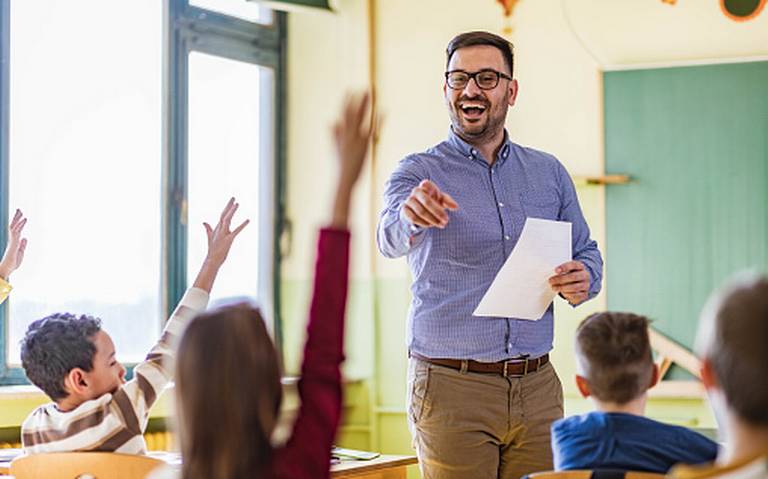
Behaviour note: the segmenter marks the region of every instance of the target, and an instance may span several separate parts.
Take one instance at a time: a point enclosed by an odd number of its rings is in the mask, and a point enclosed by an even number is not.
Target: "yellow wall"
[[[293,13],[289,20],[289,87],[288,214],[294,225],[293,253],[282,265],[287,369],[298,369],[311,274],[315,228],[323,222],[334,177],[333,152],[328,132],[345,89],[364,87],[369,79],[369,59],[374,61],[378,109],[384,116],[383,128],[375,149],[376,162],[357,192],[353,225],[354,243],[346,371],[347,377],[359,380],[349,387],[347,427],[342,431],[342,443],[392,452],[409,452],[409,443],[405,425],[405,318],[409,297],[410,276],[405,260],[388,260],[375,253],[373,234],[384,183],[403,155],[429,147],[445,138],[449,124],[441,92],[445,45],[456,32],[482,28],[500,33],[505,23],[496,0],[338,0],[336,13]],[[657,0],[521,0],[513,13],[511,39],[516,45],[516,75],[522,88],[516,105],[511,111],[506,125],[516,142],[554,153],[574,176],[605,174],[603,151],[602,74],[603,70],[675,63],[728,61],[768,57],[768,11],[748,23],[737,23],[725,18],[714,1],[679,1],[674,7]],[[574,310],[560,302],[556,304],[556,339],[554,361],[566,387],[566,412],[581,412],[590,406],[578,398],[573,384],[572,338],[577,322],[592,311],[606,308],[606,288],[598,298]],[[709,408],[702,400],[680,399],[650,401],[649,412],[654,417],[687,425],[715,426]],[[578,192],[588,221],[608,262],[612,245],[605,245],[604,188],[583,186]],[[374,50],[369,55],[369,7],[373,5]]]

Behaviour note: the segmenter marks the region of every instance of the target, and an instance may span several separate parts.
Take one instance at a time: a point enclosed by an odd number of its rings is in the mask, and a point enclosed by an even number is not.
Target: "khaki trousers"
[[[562,385],[551,363],[526,376],[505,378],[500,375],[464,372],[432,364],[410,357],[408,376],[408,422],[419,460],[423,479],[517,479],[531,472],[551,470],[553,466],[550,433],[551,422],[563,417],[563,398]]]

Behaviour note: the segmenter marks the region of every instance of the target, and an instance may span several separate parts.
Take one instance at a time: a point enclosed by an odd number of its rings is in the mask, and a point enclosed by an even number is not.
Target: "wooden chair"
[[[81,477],[91,479],[143,479],[154,469],[166,463],[161,460],[145,456],[103,452],[68,452],[66,453],[49,453],[28,455],[19,457],[12,461],[10,467],[10,474],[17,479],[76,479]]]
[[[606,470],[573,470],[569,471],[550,471],[528,474],[527,479],[617,479],[621,478],[626,479],[664,479],[665,475],[654,473],[630,471]]]

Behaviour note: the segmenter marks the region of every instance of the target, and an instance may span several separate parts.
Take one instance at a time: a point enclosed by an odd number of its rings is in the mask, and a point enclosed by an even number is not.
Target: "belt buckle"
[[[526,375],[528,371],[528,358],[523,359],[512,359],[504,361],[503,368],[503,373],[502,373],[504,377],[522,377]],[[522,361],[526,361],[525,362],[524,370],[522,374],[510,374],[508,370],[509,363],[516,364]]]
[[[504,361],[503,369],[503,373],[502,373],[504,377],[523,377],[527,375],[529,371],[529,359],[531,358],[525,357],[527,358],[513,359]],[[508,366],[510,363],[515,364],[520,363],[524,363],[524,368],[522,374],[509,374],[508,370]]]

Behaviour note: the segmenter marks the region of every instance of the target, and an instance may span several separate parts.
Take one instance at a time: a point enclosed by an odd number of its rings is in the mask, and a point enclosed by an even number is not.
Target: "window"
[[[265,80],[270,88],[272,78],[267,68],[196,52],[191,52],[189,60],[189,118],[188,215],[190,228],[187,284],[193,281],[206,250],[206,240],[201,223],[215,219],[230,196],[235,196],[240,205],[234,224],[250,217],[253,223],[243,231],[237,241],[212,293],[212,299],[234,296],[259,296],[259,244],[262,239],[259,234],[261,189],[269,186],[258,184],[264,164],[253,160],[259,157],[262,142],[271,142],[269,138],[261,138],[260,111],[264,108],[260,103],[260,83]],[[271,205],[272,201],[266,196],[265,200]],[[228,265],[237,265],[236,269]]]
[[[190,4],[194,6],[254,22],[264,24],[273,24],[273,19],[272,10],[263,6],[257,5],[255,1],[237,0],[191,0]]]
[[[5,245],[7,221],[17,206],[30,218],[25,232],[30,242],[24,265],[10,278],[15,289],[0,311],[0,384],[26,382],[19,364],[19,342],[30,322],[53,312],[66,311],[98,315],[115,342],[121,362],[138,363],[157,339],[164,321],[194,277],[206,251],[202,221],[214,222],[230,195],[242,203],[238,217],[251,219],[215,285],[212,297],[247,296],[256,299],[272,319],[276,263],[274,232],[279,225],[280,170],[275,145],[282,132],[280,112],[283,16],[252,4],[253,20],[274,25],[264,26],[218,12],[235,1],[204,2],[217,12],[188,5],[186,0],[132,0],[82,0],[78,2],[0,0],[0,53],[5,61],[0,69],[0,235],[0,247]]]

